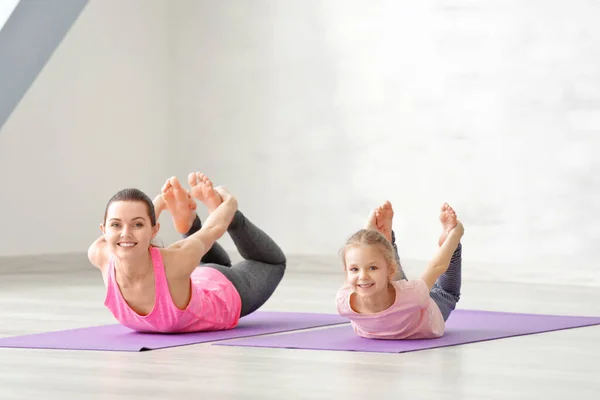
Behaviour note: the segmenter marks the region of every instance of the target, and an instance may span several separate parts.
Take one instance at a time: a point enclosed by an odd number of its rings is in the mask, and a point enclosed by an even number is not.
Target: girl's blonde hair
[[[345,255],[348,248],[359,245],[374,246],[378,247],[380,251],[387,263],[391,271],[391,275],[396,275],[401,268],[396,258],[394,248],[384,235],[378,231],[375,230],[361,229],[348,238],[344,247],[340,251],[340,255],[342,259],[344,270],[346,269]]]

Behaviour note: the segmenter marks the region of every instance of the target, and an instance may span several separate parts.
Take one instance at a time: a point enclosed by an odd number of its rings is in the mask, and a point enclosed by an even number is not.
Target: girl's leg
[[[272,295],[282,279],[286,268],[286,257],[278,245],[265,233],[253,224],[238,210],[235,215],[229,227],[228,232],[244,260],[235,264],[229,268],[225,268],[218,265],[208,264],[204,267],[211,267],[219,270],[232,282],[240,294],[242,301],[241,318],[255,311],[263,305]]]
[[[200,260],[200,264],[212,263],[222,265],[227,267],[231,267],[231,260],[229,256],[222,246],[216,242],[215,242],[211,248]],[[184,239],[192,235],[196,232],[200,230],[202,226],[200,219],[197,214],[189,231],[183,235]]]
[[[391,243],[394,249],[395,256],[398,267],[398,270],[395,275],[393,279],[393,280],[397,281],[398,280],[407,280],[407,278],[402,268],[399,255],[397,246],[395,240],[395,234],[393,230],[392,229],[391,236],[392,240]]]
[[[390,202],[386,201],[380,206],[372,210],[369,215],[365,227],[365,229],[377,230],[387,238],[391,243],[394,250],[395,259],[397,263],[398,269],[392,279],[393,281],[402,280],[407,280],[407,279],[401,265],[398,249],[395,240],[395,234],[392,227],[394,212]]]
[[[455,308],[460,298],[461,286],[461,268],[462,260],[461,256],[462,250],[462,244],[460,243],[454,252],[447,271],[439,277],[430,293],[430,297],[433,299],[440,309],[445,321],[447,320],[451,313]]]

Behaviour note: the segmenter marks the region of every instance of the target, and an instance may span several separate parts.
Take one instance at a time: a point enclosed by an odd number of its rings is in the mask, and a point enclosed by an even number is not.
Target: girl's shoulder
[[[397,295],[397,303],[417,303],[421,305],[426,304],[429,298],[429,291],[427,285],[423,279],[417,278],[419,279],[407,280],[392,281],[392,285],[395,287]]]

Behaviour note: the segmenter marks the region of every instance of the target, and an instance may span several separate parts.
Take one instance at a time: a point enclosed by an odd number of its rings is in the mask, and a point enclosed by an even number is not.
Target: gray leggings
[[[460,242],[453,254],[447,271],[438,278],[430,292],[430,296],[438,306],[445,321],[447,320],[451,313],[455,308],[460,298],[461,284],[462,244]],[[396,259],[400,265],[398,250],[395,241],[395,236],[392,231],[392,242],[395,252]],[[400,267],[395,279],[400,280],[407,279],[401,267]]]
[[[235,286],[241,298],[242,305],[240,317],[245,316],[255,311],[269,299],[282,279],[286,268],[286,257],[277,244],[266,234],[254,225],[238,210],[227,230],[243,260],[233,265],[230,258],[222,246],[215,242],[209,251],[200,260],[200,266],[213,268],[225,275]],[[182,236],[187,237],[201,229],[201,221],[197,215],[194,223],[188,232]]]

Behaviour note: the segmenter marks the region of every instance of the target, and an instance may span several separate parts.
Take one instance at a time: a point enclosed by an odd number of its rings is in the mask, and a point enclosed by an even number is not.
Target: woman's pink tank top
[[[169,333],[207,331],[230,329],[236,326],[239,320],[241,308],[241,300],[239,294],[233,285],[225,276],[215,269],[208,267],[197,267],[191,277],[191,299],[185,310],[181,310],[175,306],[172,300],[168,285],[161,252],[159,248],[151,247],[149,250],[152,258],[155,278],[155,303],[151,312],[147,315],[140,315],[130,307],[123,297],[116,281],[115,270],[116,266],[115,259],[111,255],[107,280],[107,290],[104,304],[121,324],[133,330],[141,332],[156,332]]]

